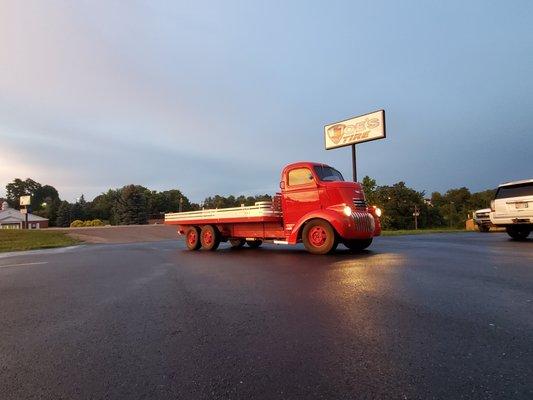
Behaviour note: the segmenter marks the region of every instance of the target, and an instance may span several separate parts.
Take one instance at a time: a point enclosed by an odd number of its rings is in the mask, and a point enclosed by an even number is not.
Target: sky
[[[278,189],[279,175],[284,164],[303,160],[325,162],[351,177],[351,148],[324,150],[323,125],[380,109],[386,110],[387,139],[357,145],[359,179],[368,174],[383,186],[400,181],[427,193],[465,186],[475,191],[493,188],[505,181],[533,178],[533,3],[529,1],[500,2],[494,1],[192,1],[0,1],[0,196],[5,195],[4,186],[15,178],[30,178],[57,188],[62,199],[72,201],[83,193],[88,200],[108,189],[135,183],[157,190],[179,188],[194,202],[211,195],[274,193]]]

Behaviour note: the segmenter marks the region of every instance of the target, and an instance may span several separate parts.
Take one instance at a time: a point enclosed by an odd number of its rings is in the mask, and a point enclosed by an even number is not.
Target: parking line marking
[[[21,266],[37,265],[46,264],[49,262],[31,262],[29,263],[12,264],[6,265],[0,265],[0,268],[4,268]]]

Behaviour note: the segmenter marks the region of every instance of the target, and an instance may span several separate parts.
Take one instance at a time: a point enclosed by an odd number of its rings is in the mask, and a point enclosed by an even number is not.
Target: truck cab
[[[381,227],[379,219],[381,212],[378,208],[368,207],[361,184],[357,182],[346,182],[339,171],[325,164],[308,162],[298,162],[286,166],[282,172],[280,185],[281,191],[284,228],[288,243],[305,242],[312,242],[315,246],[325,241],[328,236],[328,230],[320,227],[312,229],[309,225],[326,222],[334,229],[334,236],[342,239],[342,243],[351,248],[366,248],[371,242],[373,237],[381,234]]]

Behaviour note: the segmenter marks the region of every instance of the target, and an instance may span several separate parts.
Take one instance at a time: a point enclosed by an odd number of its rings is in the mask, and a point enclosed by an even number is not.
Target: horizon
[[[62,199],[72,202],[83,193],[89,200],[105,191],[133,183],[155,190],[179,189],[194,203],[212,195],[275,194],[283,165],[302,159],[323,162],[340,170],[348,181],[351,176],[350,148],[325,151],[322,131],[325,125],[379,109],[386,110],[387,139],[357,145],[358,177],[371,176],[380,186],[401,182],[428,195],[466,186],[472,193],[494,188],[504,182],[531,178],[533,83],[533,44],[528,17],[533,10],[533,3],[518,1],[512,14],[504,4],[450,2],[443,4],[376,2],[341,2],[309,5],[303,2],[258,4],[221,3],[183,4],[159,1],[148,4],[125,5],[94,2],[66,6],[62,3],[5,3],[0,25],[0,197],[5,197],[5,185],[17,178],[27,178],[56,187]],[[505,27],[499,22],[505,14]]]

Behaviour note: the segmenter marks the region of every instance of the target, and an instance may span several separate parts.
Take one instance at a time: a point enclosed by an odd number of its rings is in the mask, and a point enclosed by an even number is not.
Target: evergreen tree
[[[148,219],[148,207],[146,195],[146,189],[141,186],[129,185],[122,188],[115,208],[116,220],[120,225],[141,224],[146,224]]]
[[[56,226],[61,227],[67,227],[70,225],[71,219],[71,204],[66,201],[62,201],[59,206],[57,213],[56,224]]]

